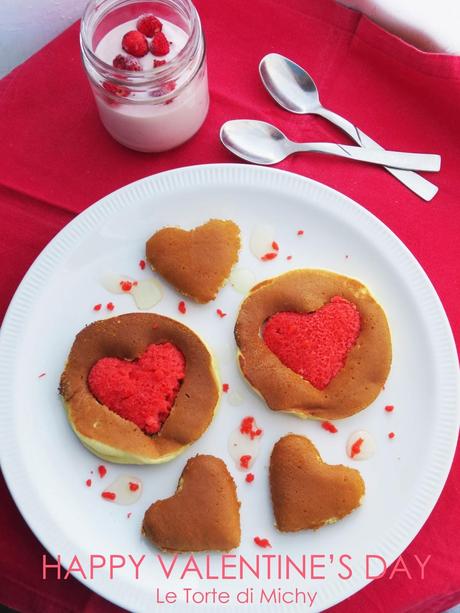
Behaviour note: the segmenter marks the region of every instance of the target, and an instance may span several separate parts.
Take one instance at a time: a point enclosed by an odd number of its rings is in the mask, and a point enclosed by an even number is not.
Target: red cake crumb
[[[325,421],[321,423],[322,428],[331,433],[336,433],[339,431],[338,430],[335,425],[328,421]]]
[[[222,318],[226,317],[227,313],[225,313],[220,309],[218,308],[216,311],[217,315],[221,318]]]
[[[259,538],[261,537],[255,536],[253,540],[256,545],[262,548],[271,548],[271,545],[268,539],[264,538]]]
[[[137,491],[139,488],[139,484],[135,482],[129,482],[129,490],[133,492]]]
[[[101,478],[102,478],[107,474],[107,470],[105,466],[103,465],[99,465],[97,471],[98,469],[98,473],[100,477]]]
[[[263,431],[259,428],[255,428],[255,420],[253,416],[248,416],[243,418],[240,425],[240,431],[242,434],[246,434],[253,440],[257,437],[262,435]]]
[[[108,302],[106,306],[107,310],[112,311],[114,310],[115,306],[112,302]]]
[[[240,458],[240,467],[244,469],[248,469],[249,467],[249,463],[251,460],[252,456],[250,455],[242,455]]]
[[[139,262],[139,266],[141,270],[144,270],[146,268],[146,264],[145,260],[141,259]]]
[[[137,22],[136,25],[137,30],[146,36],[150,38],[154,36],[158,32],[162,31],[162,25],[161,21],[152,14],[147,14],[140,17]]]
[[[123,37],[122,42],[122,48],[128,53],[136,57],[141,57],[145,56],[148,52],[149,47],[146,39],[144,35],[140,32],[136,30],[128,31]]]
[[[97,400],[122,417],[134,423],[147,434],[153,434],[158,432],[168,416],[185,375],[185,360],[183,354],[172,344],[168,342],[160,344],[151,344],[137,360],[129,361],[113,357],[101,358],[92,368],[88,377],[89,388]]]
[[[275,259],[278,255],[278,253],[276,252],[269,252],[265,254],[261,257],[262,262],[263,261],[269,261]]]
[[[355,343],[360,331],[360,317],[359,312],[355,305],[342,297],[336,296],[314,313],[279,312],[268,319],[264,327],[262,335],[267,346],[280,360],[283,364],[304,378],[319,390],[325,389],[335,375],[343,368],[348,352]]]
[[[222,387],[222,391],[225,393],[227,393],[228,392],[230,387],[228,383],[223,383]]]
[[[390,439],[393,439],[395,437],[395,433],[394,432],[390,432],[388,435],[389,440]]]
[[[127,280],[123,280],[121,281],[120,282],[120,287],[123,292],[130,292],[134,285],[138,285],[137,284]]]
[[[154,55],[159,56],[163,56],[168,54],[170,49],[170,44],[163,33],[159,32],[160,33],[155,34],[152,40],[151,47],[151,51]]]
[[[112,501],[116,499],[116,493],[107,491],[103,492],[102,491],[101,497],[108,500],[112,500]]]
[[[394,405],[386,405],[385,407],[385,411],[388,412],[393,412],[394,408]]]
[[[180,301],[178,304],[178,309],[181,314],[185,314],[186,312],[186,305],[184,301]]]
[[[363,438],[358,438],[353,444],[351,448],[351,452],[350,457],[353,458],[360,453],[362,444],[363,444],[364,440]]]
[[[255,477],[253,473],[248,473],[246,476],[245,481],[249,483],[253,482]]]
[[[87,479],[86,482],[85,481],[87,487],[91,487],[92,483],[92,480],[91,479]]]

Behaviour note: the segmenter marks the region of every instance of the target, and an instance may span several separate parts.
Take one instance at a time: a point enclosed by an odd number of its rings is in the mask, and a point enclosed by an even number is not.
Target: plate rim
[[[412,266],[412,276],[427,293],[432,310],[437,316],[437,330],[442,341],[439,346],[446,360],[458,365],[457,350],[450,324],[441,301],[431,281],[416,258],[396,234],[381,220],[356,201],[335,189],[305,176],[279,169],[240,164],[218,164],[214,163],[181,167],[147,176],[130,183],[104,196],[77,215],[60,230],[43,249],[31,265],[18,286],[5,314],[0,331],[0,405],[8,406],[8,398],[13,402],[13,396],[8,394],[12,380],[8,367],[16,362],[11,359],[15,339],[21,339],[19,323],[26,317],[27,305],[32,299],[38,283],[46,281],[46,262],[60,252],[67,241],[71,243],[109,217],[117,205],[122,211],[146,189],[153,193],[164,193],[168,188],[208,186],[210,177],[216,184],[220,182],[259,185],[265,188],[277,185],[286,190],[289,181],[323,197],[327,203],[321,206],[342,205],[371,224],[404,255],[406,265]],[[421,480],[417,490],[416,505],[413,498],[408,506],[412,512],[418,511],[401,535],[394,535],[384,558],[393,562],[414,539],[429,517],[442,492],[450,471],[456,449],[460,415],[458,376],[452,376],[452,381],[442,389],[444,394],[442,415],[444,419],[442,456],[437,458],[437,475],[430,469]],[[29,527],[45,549],[55,557],[63,547],[59,547],[59,538],[50,538],[37,520],[24,487],[25,470],[20,471],[20,455],[17,447],[15,452],[12,437],[8,440],[8,412],[3,410],[0,414],[0,463],[5,481],[17,507]],[[135,586],[130,586],[130,599],[122,589],[122,584],[85,581],[76,576],[86,587],[119,606],[131,608],[135,601]],[[330,590],[327,608],[356,593],[371,582],[355,575],[338,591]],[[395,523],[401,531],[401,515]],[[420,491],[428,486],[428,490],[420,497]],[[268,611],[259,605],[253,609]],[[293,612],[301,609],[291,605]],[[259,177],[265,177],[261,184]]]

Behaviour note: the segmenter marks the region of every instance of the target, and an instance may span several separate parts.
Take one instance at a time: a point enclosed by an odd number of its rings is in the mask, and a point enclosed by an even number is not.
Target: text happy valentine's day
[[[418,555],[399,557],[390,569],[381,555],[367,554],[359,557],[346,554],[305,554],[292,556],[266,553],[250,557],[233,554],[224,554],[218,557],[207,555],[139,556],[116,554],[107,555],[93,554],[84,557],[75,555],[65,565],[59,554],[55,561],[42,555],[42,576],[44,580],[51,578],[66,581],[71,575],[89,581],[101,578],[115,580],[121,576],[137,580],[153,576],[162,587],[152,586],[153,602],[166,606],[178,602],[198,604],[227,604],[233,602],[241,604],[263,603],[270,604],[302,604],[312,607],[318,592],[311,590],[312,582],[323,581],[335,577],[342,581],[350,580],[355,574],[367,580],[378,579],[387,576],[390,580],[401,573],[408,579],[424,579],[431,554],[421,559]],[[248,586],[237,583],[238,591],[227,591],[208,586],[205,590],[196,589],[196,580],[208,582],[234,580],[241,582],[248,581]],[[308,591],[306,585],[298,587],[276,585],[276,581],[300,581],[308,581]],[[165,581],[184,582],[179,589],[172,590],[165,587]],[[187,580],[193,580],[194,588],[186,586]]]

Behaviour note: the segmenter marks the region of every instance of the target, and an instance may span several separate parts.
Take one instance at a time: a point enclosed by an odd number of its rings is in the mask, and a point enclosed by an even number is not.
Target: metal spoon
[[[308,152],[325,153],[369,163],[404,168],[432,171],[437,171],[440,167],[440,156],[433,154],[422,154],[373,150],[360,147],[341,145],[333,143],[299,143],[291,141],[276,127],[268,123],[255,120],[232,120],[223,124],[220,133],[221,142],[231,151],[238,156],[250,162],[265,165],[276,164],[294,152]]]
[[[259,70],[261,78],[266,88],[273,98],[286,110],[299,114],[316,114],[328,120],[346,132],[359,145],[376,150],[383,150],[381,146],[346,119],[321,105],[317,88],[311,76],[301,67],[287,58],[275,53],[265,55],[260,63]],[[438,191],[438,187],[414,172],[387,167],[387,170],[407,187],[423,199],[427,201],[431,200]]]

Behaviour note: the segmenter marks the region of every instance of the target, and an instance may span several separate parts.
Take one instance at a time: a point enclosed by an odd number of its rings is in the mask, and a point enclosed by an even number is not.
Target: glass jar
[[[183,143],[195,134],[205,120],[209,105],[209,97],[206,64],[205,43],[198,13],[190,0],[90,0],[81,22],[80,40],[83,61],[96,102],[101,120],[108,132],[120,143],[134,150],[145,152],[156,152],[168,150]],[[139,71],[116,69],[112,64],[113,57],[123,52],[121,48],[121,38],[126,31],[136,29],[136,20],[143,14],[153,14],[163,22],[163,31],[171,42],[171,52],[166,61],[149,53],[145,57],[143,70]],[[111,33],[116,34],[116,45],[110,45],[111,37]]]

